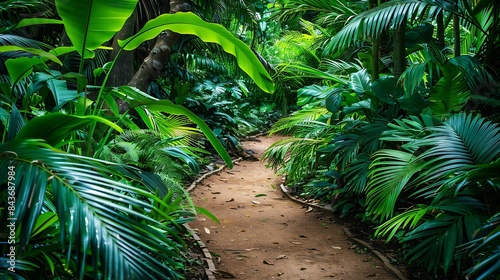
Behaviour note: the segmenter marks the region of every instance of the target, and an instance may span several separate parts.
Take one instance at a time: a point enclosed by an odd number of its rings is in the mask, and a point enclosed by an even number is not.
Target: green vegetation
[[[492,0],[385,0],[150,1],[124,1],[10,0],[0,2],[0,122],[2,142],[0,146],[0,211],[2,276],[20,279],[76,278],[139,279],[183,279],[186,262],[183,225],[197,214],[211,214],[192,205],[182,186],[218,156],[230,165],[230,153],[238,153],[240,136],[260,132],[272,125],[270,132],[291,136],[273,145],[264,156],[301,196],[331,203],[340,216],[356,217],[372,226],[375,237],[398,242],[406,260],[441,278],[451,276],[493,280],[500,271],[500,210],[499,201],[500,139],[500,95],[498,79],[500,40],[500,2]],[[15,249],[5,241],[11,237],[8,218],[15,218]],[[15,273],[9,270],[9,253],[15,252]]]
[[[199,42],[217,44],[222,52],[227,52],[249,81],[266,93],[274,90],[271,78],[253,51],[221,25],[205,21],[195,14],[181,10],[174,14],[163,14],[146,22],[142,28],[126,38],[117,38],[128,18],[139,8],[149,8],[135,1],[81,1],[69,4],[66,0],[54,1],[5,1],[0,4],[2,30],[0,34],[2,66],[1,102],[2,139],[0,163],[2,188],[1,196],[2,238],[2,277],[21,279],[73,278],[78,279],[183,279],[187,258],[183,237],[187,230],[181,226],[199,213],[215,218],[208,211],[193,206],[182,185],[200,171],[200,162],[206,162],[213,148],[228,165],[232,164],[219,133],[214,133],[203,119],[182,105],[181,99],[190,89],[189,80],[173,84],[170,98],[157,98],[135,86],[134,81],[142,81],[144,76],[129,77],[130,83],[109,85],[123,52],[137,49],[168,29],[188,37],[196,34]],[[150,52],[170,53],[177,41]],[[156,60],[149,65],[147,58],[140,69],[159,68]],[[111,41],[116,41],[114,57],[106,57]],[[19,12],[47,17],[19,19]],[[245,88],[243,79],[230,81]],[[52,29],[39,36],[35,33],[43,28]],[[134,59],[127,66],[133,69]],[[186,69],[197,71],[194,66]],[[201,83],[199,78],[192,83]]]
[[[280,79],[296,84],[299,110],[290,116],[277,122],[270,131],[294,136],[272,146],[264,155],[280,173],[287,175],[288,182],[300,195],[331,202],[341,216],[354,215],[375,227],[374,236],[398,241],[407,260],[424,268],[434,275],[466,275],[472,279],[494,279],[500,270],[498,207],[500,184],[498,170],[500,159],[499,92],[497,72],[500,60],[493,55],[500,45],[497,37],[500,7],[496,1],[357,1],[332,0],[328,1],[287,1],[278,18],[289,25],[298,24],[301,32],[290,32],[290,44],[310,42],[314,47],[301,48],[301,55],[293,52],[290,60],[279,65]]]

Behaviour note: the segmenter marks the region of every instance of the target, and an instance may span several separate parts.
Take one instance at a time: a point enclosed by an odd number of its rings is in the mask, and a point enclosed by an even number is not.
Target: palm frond
[[[0,20],[4,21],[7,20],[12,22],[16,22],[20,20],[20,15],[24,13],[29,14],[46,11],[50,11],[50,7],[48,1],[42,0],[7,0],[0,2]]]
[[[472,197],[464,196],[459,196],[446,199],[436,205],[428,207],[428,210],[439,211],[440,213],[431,219],[427,220],[407,234],[402,242],[416,241],[420,242],[408,252],[409,262],[417,262],[425,265],[429,271],[432,268],[435,274],[440,266],[447,272],[454,258],[456,247],[471,239],[474,232],[483,224],[487,217],[486,206],[480,201]]]
[[[482,165],[491,163],[497,160],[500,156],[500,128],[498,125],[478,116],[474,116],[471,114],[460,113],[452,116],[441,125],[430,129],[432,133],[419,142],[419,147],[430,147],[420,155],[419,158],[434,164],[429,165],[425,172],[419,175],[415,180],[417,184],[425,182],[426,186],[419,189],[415,194],[421,196],[434,196],[437,187],[452,188],[458,188],[457,182],[463,178],[462,175],[482,167]],[[455,180],[449,179],[451,175]]]
[[[394,212],[396,203],[401,193],[408,185],[412,183],[412,179],[417,173],[423,169],[423,163],[411,153],[394,150],[380,150],[374,154],[370,168],[369,181],[366,189],[367,201],[367,210],[368,214],[373,215],[373,219],[381,218],[381,220],[391,218]]]
[[[278,175],[287,175],[287,182],[291,183],[295,183],[312,174],[315,170],[314,165],[315,167],[317,161],[316,150],[327,143],[322,139],[298,138],[288,138],[275,143],[268,148],[263,155],[262,159],[268,161],[268,166],[275,168]]]
[[[500,211],[490,218],[486,224],[479,229],[484,233],[488,233],[485,237],[480,236],[470,242],[463,244],[457,249],[462,250],[469,254],[475,261],[474,266],[467,270],[467,279],[487,279],[493,277],[500,272],[500,249],[498,245],[500,242]]]
[[[402,24],[406,24],[407,19],[413,20],[417,19],[422,20],[426,18],[423,16],[427,11],[430,13],[435,13],[440,10],[432,9],[428,3],[417,0],[411,0],[407,1],[390,1],[368,10],[352,18],[343,29],[327,42],[325,48],[324,53],[333,53],[336,48],[344,48],[352,44],[360,38],[377,38],[381,34],[392,26],[398,26]]]
[[[298,125],[310,122],[315,121],[319,118],[329,113],[326,108],[316,107],[315,108],[305,109],[296,112],[292,115],[288,117],[278,120],[273,126],[270,131],[271,134],[280,133],[289,135],[295,132]]]
[[[151,201],[167,209],[168,205],[147,188],[161,189],[165,187],[154,183],[146,187],[139,170],[130,167],[117,165],[112,163],[61,152],[43,143],[29,140],[21,142],[11,142],[1,146],[0,151],[3,156],[0,161],[1,167],[6,169],[11,164],[16,168],[17,218],[20,223],[19,259],[29,258],[26,251],[33,231],[32,223],[40,215],[45,197],[45,190],[51,190],[60,225],[61,250],[66,251],[65,269],[71,269],[80,278],[84,278],[88,261],[94,265],[94,277],[100,270],[103,278],[130,278],[153,279],[153,275],[178,279],[178,274],[173,270],[179,265],[175,258],[180,255],[178,245],[169,238],[176,235],[174,229],[177,224],[175,214],[152,206]],[[159,220],[150,218],[148,213],[154,213],[169,223],[163,223]],[[1,181],[5,181],[6,177],[2,174]],[[26,199],[29,195],[36,199]]]

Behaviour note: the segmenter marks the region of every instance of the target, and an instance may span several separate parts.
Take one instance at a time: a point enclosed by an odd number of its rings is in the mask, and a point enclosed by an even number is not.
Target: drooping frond
[[[411,23],[416,20],[422,21],[440,11],[442,9],[435,6],[430,6],[429,1],[411,0],[399,0],[387,2],[367,11],[363,12],[349,20],[345,27],[326,43],[324,53],[332,53],[339,48],[345,48],[351,45],[358,39],[374,38],[378,38],[381,34],[392,26],[398,26],[406,23],[409,19]]]
[[[316,107],[314,108],[301,110],[296,112],[292,115],[288,117],[278,120],[273,126],[270,131],[271,134],[279,133],[287,135],[292,134],[300,125],[316,121],[320,117],[328,114],[328,110],[326,108]]]
[[[268,161],[268,166],[273,167],[276,171],[278,175],[282,175],[286,174],[288,183],[295,183],[315,172],[315,166],[317,162],[316,150],[327,143],[324,139],[300,138],[289,138],[277,142],[270,146],[263,155],[262,159]]]
[[[6,170],[10,166],[15,166],[15,181],[17,192],[17,209],[16,216],[20,233],[19,251],[17,256],[20,260],[25,259],[31,267],[30,254],[31,247],[26,247],[32,235],[33,225],[41,213],[46,212],[44,205],[56,211],[60,230],[60,250],[67,253],[63,270],[72,269],[78,278],[90,277],[95,278],[100,272],[104,278],[123,279],[127,278],[156,279],[153,277],[179,279],[174,269],[178,264],[175,259],[178,253],[177,243],[170,240],[175,234],[177,209],[171,207],[154,192],[167,192],[164,185],[138,169],[90,158],[65,153],[54,149],[46,144],[35,141],[28,140],[21,142],[11,142],[0,146],[0,166]],[[0,176],[1,183],[7,180],[7,172]],[[87,270],[87,265],[93,265],[94,271]],[[45,193],[49,191],[53,194],[53,200]],[[53,206],[47,205],[44,201],[49,201]],[[36,250],[43,250],[43,245]],[[48,249],[51,254],[54,249]]]

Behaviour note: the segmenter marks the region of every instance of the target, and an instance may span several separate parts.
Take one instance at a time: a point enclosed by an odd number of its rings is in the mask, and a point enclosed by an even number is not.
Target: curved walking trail
[[[209,210],[220,220],[221,224],[217,224],[205,216],[199,216],[196,221],[190,223],[190,227],[196,231],[211,253],[217,269],[214,274],[217,279],[281,279],[291,280],[310,279],[398,279],[385,270],[381,261],[361,247],[357,249],[350,241],[340,226],[335,224],[333,216],[303,206],[286,198],[280,189],[281,179],[275,175],[272,169],[265,168],[265,162],[253,161],[243,161],[236,164],[232,170],[227,169],[204,180],[191,194],[195,204]],[[280,138],[259,137],[257,141],[248,141],[243,143],[244,147],[255,152],[259,159],[265,149]]]

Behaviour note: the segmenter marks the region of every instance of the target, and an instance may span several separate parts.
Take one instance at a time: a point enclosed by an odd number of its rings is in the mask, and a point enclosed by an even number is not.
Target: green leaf
[[[210,142],[222,158],[231,169],[233,166],[232,160],[222,144],[220,142],[217,137],[202,119],[198,116],[186,108],[180,105],[175,104],[169,100],[145,100],[137,101],[133,100],[130,104],[132,108],[139,106],[143,106],[148,109],[152,111],[162,111],[166,112],[170,114],[179,115],[184,115],[190,119],[194,123],[198,125],[200,129],[205,135]]]
[[[194,158],[190,156],[185,152],[181,149],[176,147],[166,147],[168,148],[164,148],[161,150],[167,153],[167,154],[176,158],[178,158],[187,163],[190,168],[193,172],[197,173],[201,170],[198,164]]]
[[[24,27],[36,25],[55,24],[63,24],[63,21],[55,19],[43,18],[25,18],[20,21],[15,25],[14,29],[22,28]]]
[[[335,113],[341,108],[342,100],[344,98],[342,98],[344,90],[342,89],[339,90],[334,92],[326,98],[325,102],[326,108],[327,108],[329,112]]]
[[[56,108],[55,106],[54,111],[58,110],[68,102],[77,98],[78,98],[78,94],[79,93],[74,90],[70,90],[68,89],[66,81],[62,80],[50,79],[51,80],[47,80],[47,85],[53,94],[54,98],[56,102]]]
[[[13,104],[10,116],[9,117],[7,135],[7,141],[13,140],[16,136],[22,129],[25,126],[26,122],[17,107]]]
[[[350,77],[349,85],[352,90],[359,95],[361,95],[370,90],[370,86],[371,82],[370,78],[366,69],[351,74]]]
[[[215,222],[219,224],[220,224],[220,222],[216,216],[211,213],[211,212],[204,208],[197,206],[195,206],[195,208],[198,213],[206,216],[213,220]]]
[[[58,14],[62,19],[68,36],[78,52],[83,58],[88,58],[93,56],[91,51],[96,49],[111,38],[121,29],[125,22],[132,15],[138,0],[101,0],[71,1],[71,4],[66,0],[57,0],[55,1]]]
[[[23,79],[28,76],[33,72],[33,67],[44,63],[44,60],[38,57],[21,57],[19,58],[8,59],[5,63],[7,67],[12,84],[15,85]]]
[[[115,129],[120,132],[122,132],[121,128],[112,122],[104,118],[96,116],[82,116],[68,115],[60,113],[50,113],[33,119],[26,123],[26,125],[19,132],[15,139],[18,141],[30,139],[42,139],[52,146],[57,146],[72,132],[82,128],[97,121],[107,125]]]
[[[35,236],[43,231],[48,228],[52,226],[58,221],[57,214],[53,212],[47,212],[40,214],[35,225],[33,229],[32,236]]]
[[[8,45],[10,46],[0,46],[0,53],[7,52],[16,51],[20,51],[29,53],[40,57],[44,59],[44,61],[50,60],[59,64],[60,65],[62,65],[62,62],[53,54],[49,52],[44,51],[40,49],[22,47],[18,46],[14,46]]]
[[[126,279],[125,275],[132,279],[180,279],[174,269],[179,268],[179,249],[182,244],[176,232],[181,216],[187,216],[185,211],[180,214],[162,212],[159,208],[165,209],[172,208],[147,189],[139,178],[141,171],[134,168],[67,153],[54,149],[45,143],[30,141],[10,142],[0,145],[0,169],[7,170],[8,166],[15,165],[19,175],[16,179],[16,195],[18,226],[20,236],[31,236],[37,229],[54,222],[53,217],[38,214],[35,208],[52,204],[44,190],[49,188],[52,192],[53,207],[59,221],[60,239],[49,236],[38,235],[36,240],[32,239],[28,246],[22,247],[20,242],[19,250],[27,250],[30,258],[43,260],[46,254],[64,254],[72,265],[72,272],[80,279],[92,278],[87,267],[92,262],[95,271],[107,279]],[[56,270],[63,268],[59,260],[55,262]],[[29,223],[37,221],[35,228],[30,228]],[[150,217],[153,213],[157,215],[158,220]],[[160,221],[171,221],[166,225]],[[35,197],[44,199],[43,203]],[[47,266],[52,267],[49,260]]]
[[[373,156],[373,160],[370,166],[369,182],[366,190],[367,200],[367,213],[374,215],[374,219],[379,217],[382,219],[391,218],[395,209],[395,205],[403,189],[408,187],[414,174],[418,172],[423,168],[423,164],[417,161],[415,155],[403,151],[391,150],[379,150]]]
[[[266,92],[270,93],[274,91],[274,85],[271,78],[266,70],[252,50],[240,40],[233,36],[229,31],[219,24],[209,23],[204,21],[193,13],[185,13],[179,12],[174,14],[163,14],[154,19],[148,21],[140,31],[134,35],[122,41],[119,41],[119,45],[125,50],[132,50],[140,46],[143,42],[154,38],[163,31],[167,29],[177,33],[195,35],[205,42],[216,43],[220,45],[226,52],[235,56],[239,67],[252,78],[259,87]]]
[[[443,73],[443,75],[432,89],[429,95],[429,106],[435,115],[444,115],[456,111],[460,111],[469,99],[470,95],[470,90],[467,84],[467,80],[465,78],[465,74],[459,67],[449,63],[448,63],[440,67]]]

